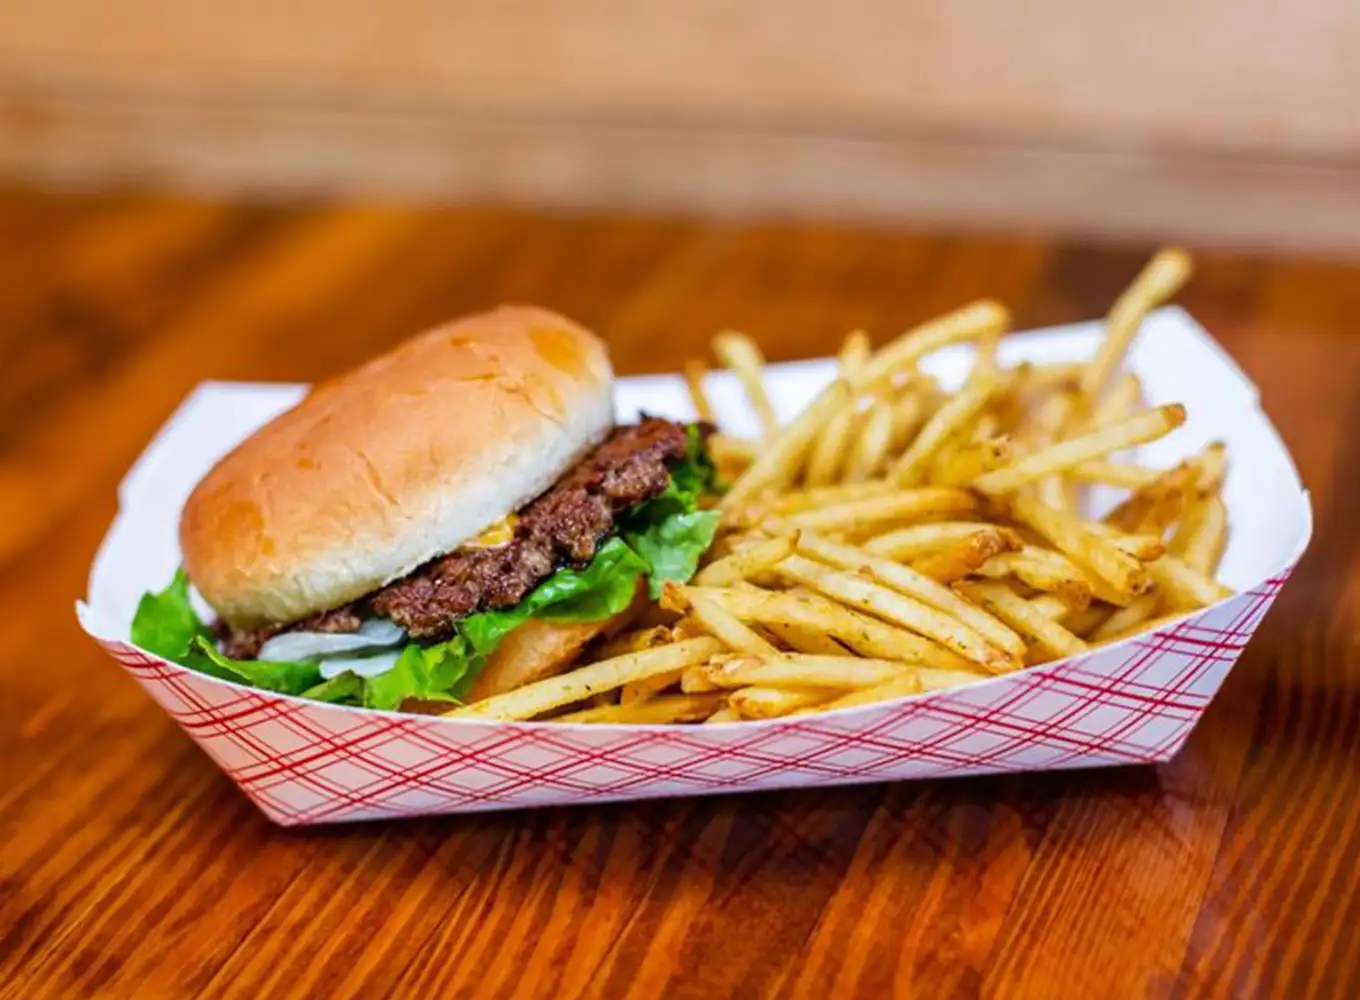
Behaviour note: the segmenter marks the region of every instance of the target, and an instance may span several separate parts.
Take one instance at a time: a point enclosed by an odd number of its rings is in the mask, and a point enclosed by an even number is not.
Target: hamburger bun
[[[317,386],[300,404],[271,421],[220,461],[198,485],[183,508],[179,538],[187,574],[208,603],[235,629],[293,622],[352,601],[459,547],[542,493],[606,436],[613,425],[612,373],[604,345],[587,330],[547,310],[506,306],[433,329],[337,379]]]

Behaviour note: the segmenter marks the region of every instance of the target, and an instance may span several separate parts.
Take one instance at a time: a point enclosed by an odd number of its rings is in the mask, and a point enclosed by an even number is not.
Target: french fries
[[[967,659],[920,635],[854,610],[818,594],[798,588],[784,591],[748,590],[715,590],[710,594],[733,614],[744,621],[767,626],[789,626],[829,635],[861,655],[921,664],[957,671],[981,670]]]
[[[1185,421],[1186,413],[1184,406],[1171,404],[1133,416],[1051,446],[1010,464],[975,478],[971,483],[975,488],[990,494],[1011,492],[1044,477],[1063,473],[1077,463],[1098,458],[1131,446],[1160,438],[1180,426]]]
[[[715,360],[734,374],[760,427],[759,441],[711,434],[709,450],[730,488],[719,501],[719,535],[690,582],[669,582],[626,632],[596,642],[569,671],[451,711],[453,717],[591,724],[732,724],[843,709],[968,684],[1072,655],[1173,622],[1232,593],[1213,578],[1227,544],[1230,516],[1223,499],[1227,451],[1217,442],[1171,468],[1154,469],[1127,458],[1126,450],[1173,433],[1188,417],[1180,404],[1146,406],[1140,379],[1120,366],[1147,312],[1173,295],[1190,275],[1189,258],[1172,248],[1157,255],[1109,311],[1105,336],[1088,362],[1006,365],[999,347],[1010,316],[998,303],[983,300],[913,328],[874,351],[864,331],[850,333],[840,347],[837,376],[794,418],[781,423],[766,389],[760,348],[746,335],[724,331],[713,339]],[[922,361],[956,343],[973,345],[972,370],[947,393]],[[699,419],[715,420],[703,361],[685,365],[684,382]],[[1094,485],[1128,491],[1104,517],[1088,517],[1084,491]]]
[[[1056,657],[1078,655],[1088,648],[1086,644],[1051,618],[1040,613],[1003,584],[987,582],[960,582],[954,586],[964,595],[1036,642],[1047,652]]]
[[[978,509],[979,503],[975,495],[964,489],[945,487],[919,487],[825,506],[819,509],[807,510],[772,521],[770,527],[777,531],[790,531],[802,528],[822,530],[853,530],[859,532],[870,530],[879,525],[972,514]]]
[[[987,526],[964,537],[914,562],[913,567],[920,573],[942,583],[950,583],[979,571],[987,562],[1000,553],[1020,548],[1022,543],[1017,535],[1009,529]]]
[[[1118,299],[1108,315],[1106,323],[1107,333],[1091,362],[1079,377],[1078,388],[1089,407],[1098,400],[1122,360],[1147,313],[1176,294],[1189,278],[1191,266],[1188,254],[1177,248],[1169,248],[1158,253],[1139,274],[1133,283]]]
[[[797,546],[799,551],[838,569],[860,571],[901,593],[934,607],[969,626],[1002,651],[1018,657],[1024,654],[1024,641],[1000,622],[961,599],[947,587],[909,567],[846,545],[835,543],[809,532],[799,534]]]
[[[779,422],[765,388],[761,374],[764,364],[764,358],[755,343],[746,335],[733,332],[718,334],[714,341],[714,348],[722,362],[736,374],[761,425],[765,437],[769,438],[778,431]]]
[[[796,582],[845,604],[906,628],[933,640],[969,660],[992,672],[1005,672],[1018,666],[1005,652],[989,643],[976,629],[916,599],[874,582],[855,572],[829,569],[796,554],[776,566],[776,571]]]
[[[704,378],[708,368],[702,362],[697,360],[692,360],[684,365],[683,375],[696,416],[699,420],[711,423],[716,423],[715,415],[704,385]]]
[[[956,434],[987,405],[1003,384],[1003,379],[996,375],[985,375],[972,381],[944,405],[930,418],[903,455],[890,469],[889,478],[903,486],[913,486],[923,481],[930,462],[945,443]]]
[[[645,724],[650,725],[701,721],[709,718],[725,704],[725,697],[715,693],[695,695],[663,695],[639,703],[602,706],[577,711],[554,717],[551,721],[563,723]]]
[[[679,668],[703,663],[724,650],[723,643],[710,637],[695,637],[664,646],[611,658],[553,677],[547,678],[451,711],[449,716],[501,720],[530,719],[553,709],[580,701],[600,691],[616,689],[628,683],[641,680]]]
[[[911,667],[898,661],[864,658],[845,654],[837,656],[822,656],[786,653],[765,656],[734,657],[710,665],[705,669],[710,680],[721,688],[738,688],[752,686],[786,688],[856,688],[873,686],[909,674]]]
[[[1035,499],[1021,495],[1012,500],[1012,510],[1016,517],[1044,537],[1059,550],[1079,563],[1088,567],[1120,595],[1131,599],[1147,592],[1152,586],[1152,580],[1144,566],[1106,537],[1089,530],[1078,520]]]

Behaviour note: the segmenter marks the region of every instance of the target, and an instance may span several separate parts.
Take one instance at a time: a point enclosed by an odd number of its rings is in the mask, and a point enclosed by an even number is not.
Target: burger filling
[[[704,449],[704,429],[646,417],[637,424],[620,427],[541,496],[462,547],[349,604],[299,621],[249,630],[207,629],[193,612],[182,572],[165,592],[145,596],[133,624],[133,641],[167,658],[231,680],[323,700],[395,709],[407,698],[457,700],[504,635],[532,617],[563,621],[602,621],[626,609],[644,578],[655,597],[666,579],[688,579],[716,531],[717,513],[699,508],[699,497],[713,488],[713,469]]]

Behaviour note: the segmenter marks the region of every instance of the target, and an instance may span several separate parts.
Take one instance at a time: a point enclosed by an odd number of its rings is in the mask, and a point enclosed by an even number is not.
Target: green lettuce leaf
[[[362,704],[365,688],[365,679],[352,671],[345,671],[302,692],[300,697],[330,703],[356,705]]]
[[[218,651],[210,638],[199,635],[192,640],[185,665],[209,673],[216,671],[214,675],[263,689],[285,694],[300,694],[320,683],[322,678],[317,661],[284,661],[234,660]]]
[[[653,599],[659,598],[666,580],[687,581],[694,575],[699,560],[712,543],[720,517],[719,512],[696,510],[667,517],[641,531],[633,530],[625,534],[628,543],[646,563],[649,592]]]
[[[584,569],[563,568],[542,582],[515,608],[477,613],[457,622],[455,634],[445,642],[430,645],[408,644],[391,669],[367,678],[349,670],[325,681],[316,662],[234,661],[213,646],[211,630],[200,620],[189,602],[187,577],[181,569],[164,592],[144,595],[133,621],[131,637],[134,644],[180,664],[223,679],[327,702],[393,710],[409,699],[458,702],[504,637],[532,617],[553,621],[587,622],[603,620],[624,611],[634,598],[640,577],[647,576],[652,597],[658,596],[666,580],[688,581],[716,532],[719,513],[699,509],[700,497],[717,489],[715,470],[697,426],[688,427],[687,452],[662,494],[633,508],[620,519],[619,532],[605,541]]]
[[[211,631],[196,613],[190,601],[187,576],[182,568],[177,570],[170,584],[160,593],[145,593],[140,601],[131,626],[131,641],[141,648],[175,662],[181,662],[186,656],[195,637],[211,639]]]

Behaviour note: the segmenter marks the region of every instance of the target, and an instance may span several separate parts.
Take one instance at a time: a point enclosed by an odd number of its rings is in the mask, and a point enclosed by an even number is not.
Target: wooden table
[[[538,996],[733,996],[1344,997],[1360,992],[1360,656],[1355,608],[1360,604],[1360,266],[1206,252],[1185,302],[1256,380],[1315,497],[1318,528],[1312,551],[1181,756],[1165,766],[776,793],[290,831],[271,827],[123,673],[77,630],[72,611],[124,469],[187,389],[206,377],[315,380],[435,321],[504,300],[549,303],[606,334],[621,372],[672,369],[728,324],[757,334],[775,359],[826,353],[853,324],[885,335],[984,293],[1009,302],[1021,327],[1100,315],[1151,248],[1105,248],[1037,238],[964,237],[821,225],[733,225],[653,218],[338,207],[226,207],[159,199],[66,199],[0,192],[0,847],[0,997]]]

